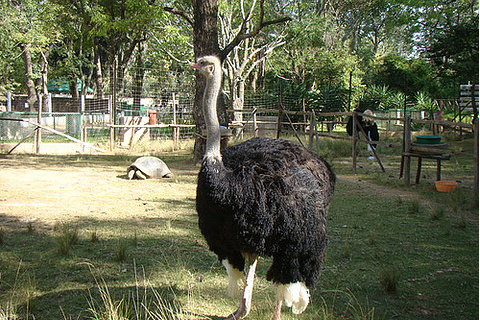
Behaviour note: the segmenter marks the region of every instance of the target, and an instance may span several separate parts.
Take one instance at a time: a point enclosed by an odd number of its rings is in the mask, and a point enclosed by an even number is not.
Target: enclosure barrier
[[[436,130],[440,126],[450,127],[462,134],[464,130],[472,132],[475,138],[475,143],[473,156],[475,160],[474,190],[478,194],[478,122],[474,125],[461,122],[454,122],[443,120],[413,119],[405,113],[403,117],[390,117],[368,116],[355,112],[338,112],[320,113],[301,111],[291,111],[253,108],[248,110],[227,110],[229,113],[240,112],[247,115],[247,120],[233,123],[233,127],[238,129],[234,139],[237,140],[244,132],[249,125],[254,136],[259,136],[259,127],[266,124],[275,124],[276,136],[278,138],[284,127],[291,129],[289,132],[293,133],[301,145],[304,145],[300,135],[308,135],[308,148],[312,151],[315,139],[318,143],[319,136],[334,139],[350,140],[352,144],[352,170],[355,174],[357,170],[358,143],[370,145],[388,145],[384,142],[370,140],[360,127],[361,132],[356,132],[357,126],[353,126],[353,133],[351,137],[347,137],[333,134],[331,128],[338,124],[345,124],[344,118],[349,117],[353,118],[354,123],[358,123],[357,116],[361,115],[366,118],[381,122],[392,123],[402,127],[403,134],[402,145],[389,143],[388,146],[394,147],[402,150],[402,161],[400,167],[400,177],[404,177],[406,187],[410,184],[410,165],[405,166],[403,155],[408,153],[409,146],[405,144],[406,136],[410,136],[411,132],[410,126],[412,123],[432,126],[432,130]],[[266,113],[270,115],[275,114],[278,121],[261,121],[260,113]],[[373,155],[381,170],[385,173],[385,169],[381,160],[375,149],[371,148]],[[437,180],[440,176],[440,160],[448,158],[446,157],[439,160],[434,156],[433,159],[437,159]],[[295,122],[291,119],[299,116],[310,120],[303,122]],[[421,166],[421,157],[419,157],[416,182],[418,183]],[[328,129],[327,132],[323,132],[323,125],[326,124]],[[318,131],[318,122],[320,122],[322,130]],[[408,125],[404,126],[406,121],[408,121]],[[287,121],[283,121],[284,116]]]
[[[34,133],[38,133],[40,129],[46,130],[56,135],[63,137],[80,144],[86,147],[88,147],[100,152],[107,152],[100,148],[96,147],[91,144],[84,142],[64,133],[60,132],[56,130],[32,121],[26,119],[10,118],[0,118],[0,120],[6,121],[10,121],[25,122],[33,126],[34,128],[31,134],[28,135],[24,138],[11,149],[9,151],[7,154],[11,154],[18,146],[32,136]],[[41,140],[36,138],[36,147],[37,153],[39,153]]]
[[[241,110],[227,110],[228,113],[240,112],[246,116],[246,120],[232,122],[230,128],[234,130],[234,139],[237,140],[250,129],[253,136],[265,135],[265,131],[270,130],[278,138],[283,133],[293,133],[301,145],[305,144],[300,136],[307,136],[308,144],[307,148],[312,149],[314,144],[321,137],[336,139],[349,140],[352,144],[352,170],[355,174],[357,170],[358,143],[370,145],[387,145],[381,141],[370,141],[363,132],[354,133],[352,138],[334,134],[332,128],[340,124],[345,124],[345,118],[350,117],[355,118],[359,115],[355,112],[340,112],[318,113],[311,111],[292,111],[280,109],[270,109],[254,108]],[[115,148],[115,130],[131,131],[128,142],[130,148],[135,142],[135,131],[166,128],[172,130],[171,137],[173,144],[173,149],[177,149],[181,130],[187,128],[191,131],[196,126],[192,124],[129,124],[115,125],[106,123],[105,115],[80,115],[79,120],[73,114],[64,116],[71,122],[60,125],[65,130],[73,134],[64,133],[43,123],[40,124],[29,119],[5,117],[0,117],[0,131],[4,131],[2,124],[9,121],[26,123],[34,128],[30,134],[23,136],[21,140],[13,149],[9,150],[9,154],[20,144],[39,131],[44,130],[78,143],[100,152],[106,151],[86,142],[88,129],[93,130],[98,126],[99,130],[105,127],[110,131],[110,149]],[[434,128],[441,126],[451,127],[460,132],[464,130],[472,132],[476,138],[478,134],[478,126],[461,122],[454,122],[443,120],[411,119],[412,124],[428,125]],[[404,113],[404,117],[389,117],[367,116],[379,123],[383,123],[385,128],[390,128],[392,124],[403,129],[407,113]],[[476,145],[473,156],[475,160],[475,185],[478,190],[478,148]],[[379,155],[374,152],[374,156],[381,170],[385,171]],[[401,145],[387,144],[405,151],[404,140]],[[47,121],[50,117],[44,117],[42,121]],[[80,133],[80,139],[73,136]],[[56,127],[55,117],[52,123]],[[401,164],[402,175],[404,168]],[[40,144],[39,139],[35,143]],[[78,131],[77,127],[83,129]],[[39,145],[35,148],[39,150]]]
[[[178,146],[181,128],[195,128],[195,125],[179,124],[152,124],[154,125],[146,124],[129,124],[117,125],[109,124],[108,126],[110,129],[110,150],[113,150],[115,146],[115,128],[122,129],[126,129],[124,136],[127,140],[128,146],[131,147],[136,142],[141,139],[141,137],[146,130],[156,128],[172,128],[172,134],[173,148],[174,150],[178,149]]]

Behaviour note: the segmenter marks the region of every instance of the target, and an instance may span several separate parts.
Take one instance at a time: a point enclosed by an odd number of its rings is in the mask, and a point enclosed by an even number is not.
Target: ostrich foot
[[[249,312],[249,308],[246,306],[245,299],[242,298],[242,299],[241,303],[239,307],[235,312],[228,316],[229,317],[224,320],[236,320],[243,319],[247,316]]]

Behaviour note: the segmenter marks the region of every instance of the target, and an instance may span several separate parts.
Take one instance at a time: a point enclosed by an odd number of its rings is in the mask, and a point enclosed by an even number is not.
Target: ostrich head
[[[200,58],[199,58],[195,64],[192,64],[192,67],[199,70],[202,75],[207,79],[213,79],[215,76],[216,72],[221,73],[221,66],[219,58],[215,56],[205,56]]]

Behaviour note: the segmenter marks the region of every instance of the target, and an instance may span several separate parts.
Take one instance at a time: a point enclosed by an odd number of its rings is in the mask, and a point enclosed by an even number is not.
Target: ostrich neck
[[[207,133],[205,158],[214,158],[221,159],[220,146],[220,138],[221,140],[219,123],[217,113],[217,100],[221,83],[221,74],[215,72],[213,76],[206,79],[206,87],[204,95],[203,108]]]

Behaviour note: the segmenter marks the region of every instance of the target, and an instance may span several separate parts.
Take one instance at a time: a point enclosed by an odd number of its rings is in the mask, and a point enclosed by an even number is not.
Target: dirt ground
[[[184,200],[192,205],[192,214],[196,187],[196,175],[200,167],[189,161],[190,157],[184,150],[183,161],[178,161],[174,154],[171,163],[167,163],[174,174],[173,179],[158,179],[142,181],[136,180],[129,181],[126,177],[126,169],[137,155],[132,154],[116,155],[106,154],[82,155],[74,152],[67,155],[52,154],[48,155],[35,155],[16,152],[14,154],[0,156],[0,223],[33,222],[48,225],[66,221],[75,221],[76,219],[101,218],[129,219],[150,213],[159,201],[174,203]],[[337,175],[337,183],[347,183],[349,192],[368,196],[372,194],[383,194],[407,199],[420,196],[413,190],[401,190],[397,188],[379,187],[354,175]],[[465,187],[471,179],[461,179]],[[388,168],[395,176],[397,168]],[[429,202],[429,198],[422,201]],[[378,170],[375,166],[373,170]]]
[[[114,160],[110,163],[107,159],[99,161],[86,160],[78,156],[37,156],[21,155],[4,156],[0,157],[0,225],[33,222],[37,225],[51,225],[58,222],[73,221],[77,219],[100,218],[130,219],[146,215],[153,210],[153,201],[176,201],[180,198],[193,199],[195,192],[194,176],[198,169],[191,163],[176,163],[170,168],[175,174],[174,178],[139,181],[135,180],[129,181],[126,177],[126,169],[131,160],[128,156],[122,161]]]
[[[34,222],[41,225],[50,226],[58,222],[72,221],[91,218],[128,219],[141,217],[153,210],[153,203],[158,201],[173,202],[183,199],[190,201],[195,198],[196,176],[199,168],[188,161],[174,163],[170,168],[175,175],[172,179],[149,180],[143,181],[126,179],[126,168],[134,156],[117,159],[87,158],[79,156],[38,156],[22,154],[0,157],[0,223],[9,224]],[[371,183],[347,176],[338,176],[338,183],[349,183],[349,192],[371,194],[371,192],[397,195],[406,198],[415,196],[413,192],[401,192],[387,188],[379,188]]]

